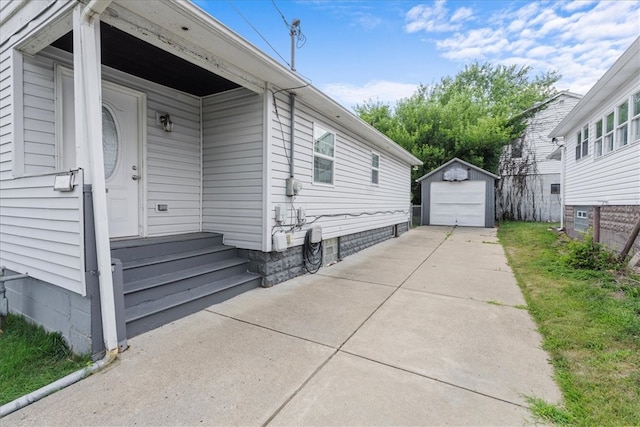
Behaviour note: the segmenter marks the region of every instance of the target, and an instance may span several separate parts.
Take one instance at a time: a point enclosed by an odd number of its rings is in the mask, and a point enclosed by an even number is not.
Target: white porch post
[[[109,3],[104,1],[99,4],[101,10],[92,9],[93,2],[88,6],[79,5],[74,9],[73,24],[75,123],[77,158],[78,166],[85,170],[86,181],[92,185],[95,231],[104,342],[108,354],[117,352],[118,346],[114,292],[112,276],[105,179],[104,172],[102,137],[101,61],[99,15]]]

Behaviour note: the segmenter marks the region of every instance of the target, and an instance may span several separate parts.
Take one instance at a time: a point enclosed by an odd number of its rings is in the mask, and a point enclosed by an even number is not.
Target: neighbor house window
[[[602,148],[603,125],[603,122],[604,121],[600,120],[596,122],[595,127],[596,133],[595,137],[596,137],[594,145],[594,148],[595,156],[598,157],[602,156],[603,153]]]
[[[617,146],[619,147],[624,146],[628,144],[628,101],[618,106],[617,124],[616,134],[617,138]]]
[[[380,157],[379,155],[375,153],[371,153],[371,183],[376,185],[379,184],[379,169]]]
[[[550,189],[550,193],[553,194],[560,194],[560,184],[559,184],[555,183],[557,184],[551,184]]]
[[[640,140],[640,91],[639,93],[634,94],[632,98],[633,111],[632,112],[633,114],[631,123],[632,125],[632,140],[635,141]]]
[[[587,156],[588,154],[589,132],[589,128],[587,124],[582,130],[577,132],[576,137],[576,160]]]
[[[581,207],[576,207],[575,211],[574,222],[574,229],[578,231],[587,231],[589,225],[588,218],[588,212],[587,208]]]
[[[329,131],[318,124],[314,124],[313,136],[314,140],[314,183],[333,184],[334,179],[335,145],[335,133]]]
[[[522,157],[523,145],[523,137],[519,137],[511,143],[511,158],[520,158]]]
[[[606,126],[605,130],[604,143],[604,152],[607,153],[614,150],[614,113],[612,112],[606,116],[606,120],[605,124]]]

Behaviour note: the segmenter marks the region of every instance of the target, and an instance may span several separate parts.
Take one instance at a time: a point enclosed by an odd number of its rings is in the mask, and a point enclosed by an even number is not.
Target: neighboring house
[[[522,135],[506,147],[501,158],[499,169],[500,179],[496,192],[497,219],[535,221],[560,221],[561,211],[561,202],[560,198],[561,186],[560,162],[546,158],[557,146],[548,135],[551,131],[569,112],[583,96],[567,91],[562,91],[547,100],[536,105],[523,113],[528,116],[526,129]]]
[[[495,227],[495,199],[494,194],[495,182],[499,177],[483,169],[457,158],[454,158],[415,181],[421,184],[421,225],[441,225],[487,227]]]
[[[619,251],[624,247],[635,225],[640,219],[640,38],[637,38],[632,44],[550,134],[551,138],[564,138],[564,147],[551,157],[561,156],[564,169],[564,227],[570,236],[576,237],[592,228],[599,236],[601,242]],[[636,252],[640,250],[640,237],[633,246]]]
[[[408,230],[411,168],[422,163],[385,136],[189,2],[100,0],[84,3],[73,0],[43,1],[15,1],[1,2],[0,87],[0,265],[7,267],[7,276],[27,274],[28,278],[6,282],[10,309],[63,334],[77,352],[112,353],[129,337],[258,285],[269,286],[321,266],[320,241],[324,246],[325,264]]]

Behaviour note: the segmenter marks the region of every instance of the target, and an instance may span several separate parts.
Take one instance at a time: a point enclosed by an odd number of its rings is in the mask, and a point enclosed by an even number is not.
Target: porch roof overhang
[[[383,151],[391,154],[411,165],[422,165],[421,161],[370,125],[326,95],[302,78],[266,54],[189,1],[183,0],[174,1],[161,0],[150,9],[144,2],[131,2],[116,0],[103,16],[104,21],[118,28],[143,39],[156,46],[162,48],[204,67],[217,74],[258,93],[263,93],[269,84],[296,94],[297,98],[321,113],[329,117]]]
[[[240,86],[261,94],[271,85],[295,94],[298,99],[352,132],[382,152],[388,153],[410,165],[422,165],[421,161],[403,148],[305,80],[266,54],[189,1],[185,0],[158,0],[151,8],[146,1],[113,0],[101,16],[101,21],[132,36]],[[19,47],[25,53],[33,55],[72,30],[71,9],[78,2],[68,1],[46,28],[42,29],[34,34]]]

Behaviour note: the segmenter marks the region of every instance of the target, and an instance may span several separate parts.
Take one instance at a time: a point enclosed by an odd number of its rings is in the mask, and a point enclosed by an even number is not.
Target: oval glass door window
[[[116,168],[119,149],[119,141],[117,129],[114,118],[110,111],[103,106],[102,109],[102,138],[104,162],[105,179],[109,179],[113,174]]]

